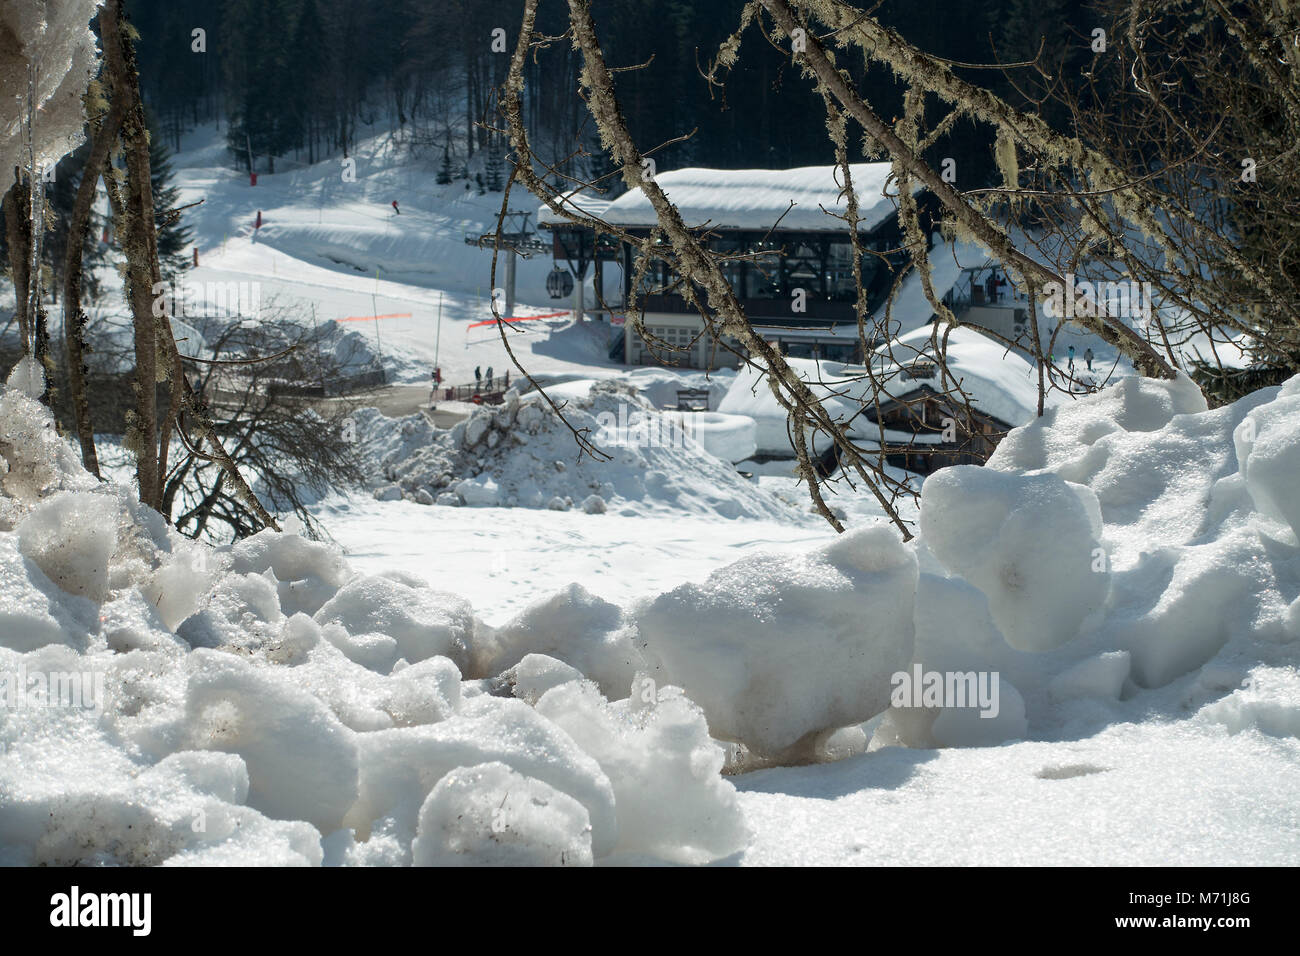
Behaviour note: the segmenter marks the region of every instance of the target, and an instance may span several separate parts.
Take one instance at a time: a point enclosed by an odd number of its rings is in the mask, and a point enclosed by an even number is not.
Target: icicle
[[[41,172],[37,167],[34,144],[34,128],[37,76],[37,68],[34,62],[29,64],[26,139],[28,157],[30,256],[28,291],[29,302],[28,315],[28,330],[33,340],[25,344],[28,352],[34,352],[36,347],[37,315],[41,305],[41,245],[44,223],[44,190]]]

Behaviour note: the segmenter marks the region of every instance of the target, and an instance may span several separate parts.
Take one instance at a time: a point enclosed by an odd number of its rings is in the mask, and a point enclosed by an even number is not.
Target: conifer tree
[[[172,182],[173,175],[170,151],[159,136],[153,135],[150,142],[150,174],[154,205],[154,214],[160,270],[164,280],[171,280],[185,271],[189,262],[187,251],[191,243],[192,231],[183,221],[180,214],[175,211],[179,203],[179,191]]]

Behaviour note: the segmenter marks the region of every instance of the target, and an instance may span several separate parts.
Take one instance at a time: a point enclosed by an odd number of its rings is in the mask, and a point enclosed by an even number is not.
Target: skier
[[[490,365],[485,372],[486,389],[491,390],[493,381],[493,369]]]
[[[476,386],[476,391],[481,388],[482,378],[481,368],[476,366],[474,374],[475,374]]]
[[[1092,371],[1092,363],[1094,358],[1094,354],[1090,347],[1085,350],[1084,359],[1086,363],[1088,371]]]
[[[400,215],[400,210],[398,207],[398,200],[393,200],[391,204],[395,212]]]

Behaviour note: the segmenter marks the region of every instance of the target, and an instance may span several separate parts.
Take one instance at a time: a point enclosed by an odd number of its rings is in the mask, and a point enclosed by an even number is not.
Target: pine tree
[[[178,204],[179,191],[172,183],[172,169],[170,152],[159,136],[153,135],[150,144],[150,174],[154,205],[160,270],[164,279],[170,281],[188,268],[187,250],[191,242],[192,230],[182,222],[180,215],[172,215]]]
[[[488,191],[495,192],[502,192],[504,188],[503,171],[503,162],[499,148],[493,147],[489,151],[485,165],[485,184]]]

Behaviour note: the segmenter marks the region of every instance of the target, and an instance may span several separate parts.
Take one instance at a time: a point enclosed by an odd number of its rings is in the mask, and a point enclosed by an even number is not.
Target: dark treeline
[[[445,169],[463,176],[477,155],[502,152],[492,133],[494,90],[502,80],[516,34],[521,4],[515,0],[133,0],[128,5],[140,36],[140,61],[145,97],[175,147],[182,132],[203,121],[222,121],[235,162],[271,171],[280,156],[308,162],[352,151],[362,125],[376,124],[396,131],[413,151],[442,161]],[[610,63],[625,66],[649,62],[647,68],[619,74],[619,90],[633,133],[647,147],[696,131],[689,140],[669,145],[656,155],[662,169],[692,165],[778,168],[831,162],[832,155],[819,99],[788,59],[753,26],[746,34],[738,66],[719,90],[702,77],[719,44],[736,26],[744,0],[596,0],[596,13]],[[954,61],[987,63],[1031,59],[1046,36],[1042,61],[1069,77],[1088,59],[1086,0],[886,0],[876,15],[923,49]],[[578,58],[567,39],[556,39],[528,68],[529,127],[545,130],[549,141],[534,143],[540,156],[563,160],[580,144],[595,154],[594,131],[581,125],[584,112],[576,94]],[[962,123],[931,152],[956,158],[965,184],[985,181],[994,168],[986,132]],[[900,111],[901,88],[888,72],[858,63],[843,64],[884,116]],[[555,0],[541,5],[539,29],[555,37],[564,30],[565,4]],[[1001,71],[967,72],[1014,98],[1021,96]],[[1034,95],[1043,85],[1035,71],[1011,71],[1024,92]],[[562,167],[578,176],[606,171],[600,157]]]

